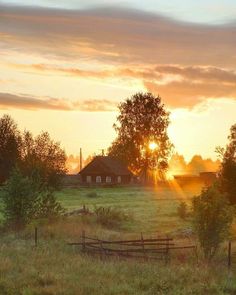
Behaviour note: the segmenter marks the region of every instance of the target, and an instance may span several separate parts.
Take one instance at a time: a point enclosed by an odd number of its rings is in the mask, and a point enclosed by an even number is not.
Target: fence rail
[[[101,257],[106,256],[117,256],[130,258],[157,259],[165,259],[166,263],[169,259],[170,251],[177,250],[196,249],[196,246],[192,245],[177,246],[173,241],[173,238],[168,237],[164,238],[143,238],[142,233],[140,239],[120,240],[109,241],[91,237],[86,236],[83,230],[81,237],[81,242],[74,242],[68,243],[68,245],[81,247],[81,251],[91,254],[97,254]]]

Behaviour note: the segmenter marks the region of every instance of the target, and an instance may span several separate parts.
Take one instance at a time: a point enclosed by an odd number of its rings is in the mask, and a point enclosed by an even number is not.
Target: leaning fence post
[[[38,243],[38,230],[36,226],[35,228],[34,235],[35,247],[37,247]]]
[[[232,268],[231,267],[231,241],[229,241],[228,246],[228,269]]]

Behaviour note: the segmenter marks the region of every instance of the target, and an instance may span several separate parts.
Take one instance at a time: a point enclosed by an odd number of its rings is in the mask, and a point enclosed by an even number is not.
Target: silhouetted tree
[[[20,156],[19,154],[20,138],[20,134],[19,132],[16,124],[10,116],[6,115],[4,115],[0,120],[0,184],[4,182],[9,176],[11,171],[18,161]]]
[[[66,156],[65,152],[61,148],[59,143],[52,140],[47,132],[44,132],[34,138],[30,132],[26,132],[22,135],[21,154],[21,162],[20,167],[24,175],[39,179],[41,180],[42,185],[52,188],[59,188],[61,182],[61,178],[66,172]]]
[[[17,167],[20,169],[24,176],[33,177],[38,180],[40,179],[43,186],[54,188],[59,188],[61,181],[61,177],[66,173],[66,156],[64,150],[61,148],[59,143],[52,140],[47,132],[43,132],[34,138],[30,132],[26,131],[22,134],[19,132],[17,125],[9,115],[4,115],[0,120],[0,184],[8,179],[13,168]]]
[[[117,118],[117,123],[113,125],[117,133],[117,137],[108,151],[108,154],[119,158],[128,165],[133,172],[138,173],[143,172],[146,180],[148,171],[158,171],[159,177],[163,177],[168,165],[168,157],[172,146],[167,135],[167,128],[169,124],[169,112],[166,111],[161,101],[161,98],[150,93],[137,93],[119,105],[119,110],[120,114]],[[151,141],[157,145],[155,149],[151,150],[150,145]]]
[[[219,181],[221,190],[226,193],[228,197],[231,204],[236,204],[236,124],[235,124],[230,128],[229,142],[225,149],[221,148],[217,148],[217,150],[220,155],[222,159],[222,161],[219,176]]]

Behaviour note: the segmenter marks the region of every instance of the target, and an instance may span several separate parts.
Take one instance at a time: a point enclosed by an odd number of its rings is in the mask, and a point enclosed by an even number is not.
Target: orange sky
[[[115,135],[112,126],[116,117],[116,105],[137,91],[150,91],[161,96],[166,106],[171,112],[171,124],[168,132],[177,150],[189,160],[193,154],[201,154],[205,157],[215,157],[214,150],[217,145],[225,145],[230,126],[236,122],[236,22],[214,23],[193,23],[145,11],[118,7],[79,9],[64,9],[11,6],[0,3],[0,115],[8,113],[14,117],[22,129],[27,128],[36,133],[47,129],[53,137],[60,141],[68,153],[78,153],[79,147],[83,148],[85,155],[107,148]]]

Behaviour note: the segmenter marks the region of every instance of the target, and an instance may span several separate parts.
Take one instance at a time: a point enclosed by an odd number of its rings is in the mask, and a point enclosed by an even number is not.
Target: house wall
[[[126,184],[130,183],[131,179],[131,176],[127,175],[121,175],[121,182],[119,183],[118,180],[118,176],[106,174],[93,174],[93,175],[85,173],[87,174],[81,174],[81,179],[83,184],[90,184],[87,181],[87,176],[91,176],[91,184],[97,184],[95,185],[103,184],[107,184],[107,185],[111,184]],[[101,183],[96,182],[96,180],[97,176],[101,176]],[[107,182],[106,179],[106,177],[111,177],[111,182]]]

